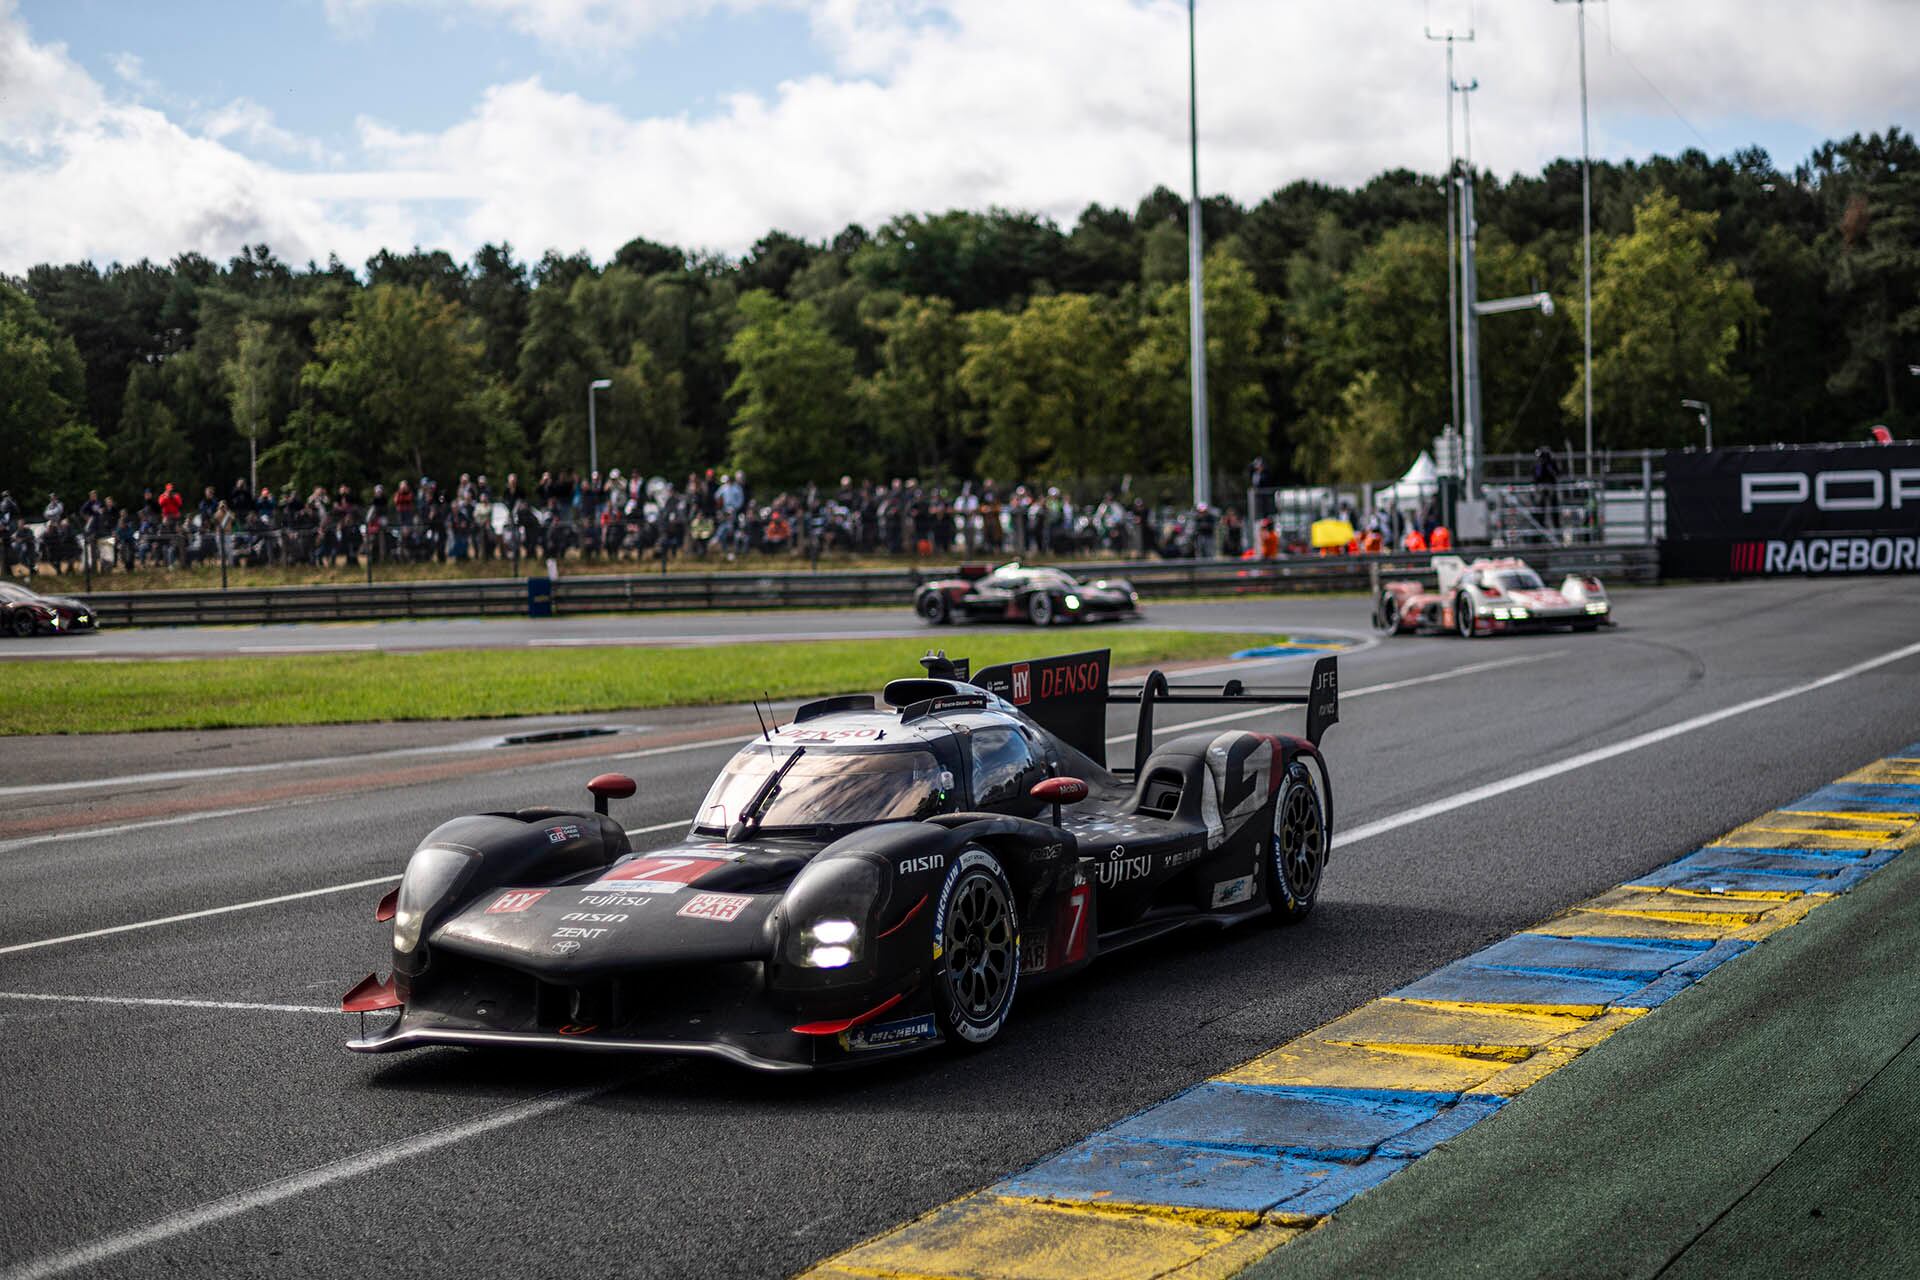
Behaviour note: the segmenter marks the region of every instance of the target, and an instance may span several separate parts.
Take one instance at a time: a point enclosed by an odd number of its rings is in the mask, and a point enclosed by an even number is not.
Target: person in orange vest
[[[1424,552],[1428,550],[1427,540],[1417,527],[1410,527],[1403,540],[1403,549],[1410,552]]]
[[[1381,533],[1374,529],[1368,529],[1361,540],[1361,549],[1364,554],[1377,554],[1383,550],[1384,542]]]
[[[1429,542],[1431,551],[1447,551],[1452,549],[1452,540],[1450,531],[1444,524],[1435,528]]]
[[[1259,556],[1263,559],[1276,559],[1280,553],[1280,538],[1271,518],[1261,520],[1259,534]]]

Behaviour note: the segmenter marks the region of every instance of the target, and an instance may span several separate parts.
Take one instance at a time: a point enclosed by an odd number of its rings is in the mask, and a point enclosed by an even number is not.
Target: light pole
[[[1446,45],[1447,95],[1447,165],[1445,182],[1447,246],[1450,413],[1453,425],[1458,430],[1463,420],[1460,393],[1460,369],[1458,281],[1456,266],[1454,199],[1455,155],[1453,125],[1453,100],[1455,93],[1463,91],[1454,76],[1454,43],[1475,41],[1475,32],[1471,29],[1463,36],[1458,36],[1451,28],[1440,34],[1429,27],[1423,32],[1429,41],[1444,41]]]
[[[1683,399],[1681,403],[1682,407],[1697,410],[1699,419],[1705,430],[1705,449],[1710,452],[1713,447],[1711,411],[1709,403],[1701,400]]]
[[[1586,51],[1584,9],[1589,0],[1554,0],[1556,4],[1572,3],[1577,6],[1577,22],[1579,39],[1582,129],[1583,277],[1584,305],[1583,345],[1584,349],[1584,375],[1583,379],[1586,459],[1589,481],[1594,477],[1592,362],[1592,279],[1590,153]]]
[[[1197,64],[1195,26],[1195,0],[1189,0],[1190,145],[1191,195],[1189,211],[1190,271],[1190,376],[1192,432],[1193,498],[1196,509],[1208,502],[1210,495],[1210,466],[1207,409],[1205,320],[1204,315],[1202,222],[1198,170],[1197,117]]]
[[[612,384],[611,380],[603,378],[591,381],[588,390],[588,402],[590,449],[589,481],[598,472],[597,453],[597,432],[595,396],[595,390],[610,388]]]

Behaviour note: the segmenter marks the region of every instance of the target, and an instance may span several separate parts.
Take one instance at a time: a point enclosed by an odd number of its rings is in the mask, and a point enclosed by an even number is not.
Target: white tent
[[[1423,449],[1408,471],[1392,485],[1376,491],[1374,497],[1376,507],[1397,509],[1403,511],[1417,512],[1424,503],[1434,498],[1437,493],[1439,473],[1431,454]]]

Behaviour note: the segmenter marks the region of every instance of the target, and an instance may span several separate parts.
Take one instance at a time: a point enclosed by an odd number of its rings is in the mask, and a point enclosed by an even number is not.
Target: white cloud
[[[200,124],[200,130],[206,137],[221,141],[238,138],[256,146],[320,161],[326,158],[325,148],[316,140],[302,137],[277,125],[271,111],[262,105],[245,98],[237,98],[207,114]]]
[[[491,86],[452,127],[428,132],[399,121],[361,120],[353,170],[295,175],[238,155],[227,143],[279,144],[273,119],[243,100],[188,129],[149,109],[112,105],[60,48],[33,44],[6,0],[0,0],[0,82],[26,89],[0,96],[0,185],[33,194],[28,217],[0,220],[0,270],[73,257],[169,256],[189,247],[220,256],[261,238],[292,259],[335,252],[355,263],[379,246],[440,245],[462,255],[488,240],[606,256],[631,236],[737,252],[773,227],[820,238],[855,220],[871,227],[899,212],[996,205],[1041,211],[1069,224],[1088,201],[1130,206],[1157,183],[1182,189],[1186,170],[1186,5],[1170,0],[818,0],[809,7],[814,37],[834,70],[787,81],[770,94],[729,96],[708,114],[636,118],[536,76]],[[1770,120],[1830,134],[1911,124],[1920,110],[1920,82],[1910,75],[1911,0],[1690,0],[1613,0],[1588,16],[1596,155],[1645,154],[1649,129],[1690,138],[1675,109],[1720,152],[1744,145]],[[1438,171],[1445,157],[1443,53],[1421,35],[1426,6],[1416,0],[1201,0],[1199,50],[1203,187],[1251,203],[1295,178],[1354,184],[1393,166]],[[1461,49],[1459,74],[1481,79],[1473,104],[1475,160],[1502,173],[1531,170],[1580,146],[1573,10],[1536,0],[1480,4],[1478,41]],[[581,31],[629,43],[700,10],[752,0],[330,0],[343,20],[382,3],[428,3],[485,10],[556,46],[573,47]]]
[[[380,9],[401,6],[435,9],[453,13],[468,9],[507,22],[515,29],[553,47],[576,52],[603,52],[629,45],[642,38],[690,18],[721,9],[739,12],[774,5],[796,7],[805,0],[324,0],[328,16],[338,27],[365,32]]]

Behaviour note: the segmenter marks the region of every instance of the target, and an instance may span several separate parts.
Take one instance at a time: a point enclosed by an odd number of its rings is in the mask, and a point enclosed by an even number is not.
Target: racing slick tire
[[[984,849],[969,844],[957,854],[943,883],[933,921],[935,956],[932,979],[935,1007],[943,1030],[957,1045],[984,1047],[999,1034],[1012,1007],[1020,975],[1017,906],[1012,886],[996,857]]]
[[[1400,628],[1400,603],[1398,597],[1390,591],[1383,591],[1378,599],[1372,621],[1375,632],[1382,635],[1396,634]]]
[[[932,625],[945,625],[951,621],[951,608],[950,603],[944,594],[938,591],[929,591],[919,600],[918,609],[919,615]]]
[[[1049,626],[1054,618],[1054,605],[1051,597],[1046,591],[1035,591],[1028,599],[1026,610],[1030,622],[1037,626]]]
[[[1328,832],[1321,795],[1305,762],[1296,758],[1287,768],[1274,807],[1274,833],[1268,870],[1271,878],[1269,900],[1276,923],[1293,924],[1305,919],[1314,907],[1328,851]]]
[[[34,618],[24,610],[15,613],[10,620],[9,629],[15,637],[24,639],[32,637],[37,629]]]
[[[1475,614],[1471,597],[1463,591],[1456,597],[1454,612],[1456,628],[1462,638],[1473,639],[1478,633],[1475,624]]]

